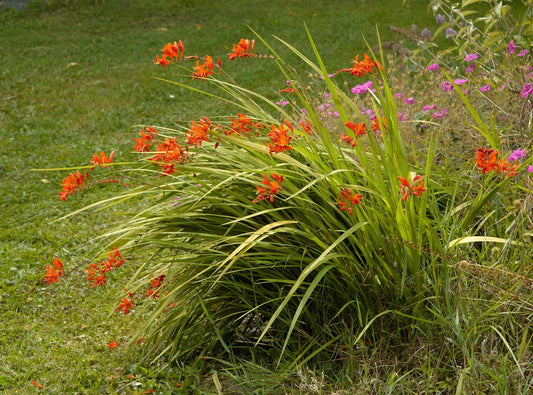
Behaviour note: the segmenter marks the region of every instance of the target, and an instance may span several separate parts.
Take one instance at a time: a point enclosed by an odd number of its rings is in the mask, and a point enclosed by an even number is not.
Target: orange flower
[[[165,278],[165,275],[161,275],[155,278],[156,279],[151,280],[150,285],[148,291],[148,295],[152,297],[152,298],[156,298],[159,297],[159,288],[161,287],[162,283]]]
[[[281,90],[278,90],[279,93],[294,93],[297,91],[293,88],[288,87]]]
[[[265,172],[263,181],[261,182],[261,186],[256,186],[257,190],[256,192],[258,196],[251,202],[255,203],[259,202],[268,198],[272,204],[273,203],[274,195],[278,194],[279,190],[282,186],[283,176],[278,175],[274,173],[271,174],[272,181],[268,179],[268,178]]]
[[[366,124],[362,122],[358,124],[353,122],[347,121],[346,120],[345,125],[346,127],[353,131],[356,136],[366,135],[366,128],[367,128]]]
[[[174,41],[174,44],[168,43],[165,46],[162,51],[164,57],[165,55],[169,58],[174,58],[177,60],[181,60],[183,56],[184,50],[183,42],[181,40],[178,42]]]
[[[119,267],[126,261],[121,257],[121,256],[119,251],[117,247],[114,247],[113,252],[112,250],[109,254],[110,258],[109,261],[112,261],[114,266],[118,268]],[[118,261],[117,259],[118,257]]]
[[[381,127],[379,121],[380,120],[376,117],[375,117],[372,124],[371,129],[374,131],[381,131]],[[387,121],[385,117],[382,117],[382,123],[385,130],[387,130]]]
[[[104,286],[106,283],[107,282],[106,277],[104,273],[102,273],[97,277],[95,276],[92,280],[93,284],[90,286],[93,288],[95,288],[100,285],[100,286]]]
[[[112,341],[112,342],[108,344],[108,347],[112,349],[118,347],[118,343],[116,341]]]
[[[74,174],[70,173],[68,177],[63,179],[62,184],[63,184],[63,188],[59,195],[61,200],[66,201],[68,195],[75,193],[85,187],[84,182],[85,184],[85,178],[87,182],[86,186],[89,187],[89,173],[85,171],[85,176],[78,171]]]
[[[233,44],[233,51],[228,55],[230,60],[232,61],[236,58],[253,57],[258,56],[252,53],[255,45],[255,40],[250,40],[242,38],[237,45]]]
[[[132,303],[132,295],[130,292],[129,295],[131,299],[129,301],[125,296],[122,300],[120,304],[117,308],[116,310],[119,311],[123,311],[125,315],[129,314],[131,308],[135,307],[134,306]]]
[[[412,190],[412,194],[416,196],[422,196],[422,193],[426,191],[426,188],[424,188],[424,183],[423,176],[421,176],[417,175],[413,180],[413,184],[411,190]],[[418,185],[414,184],[418,181]]]
[[[237,135],[248,134],[252,132],[252,127],[261,128],[265,128],[265,126],[258,122],[254,122],[247,116],[241,113],[238,113],[238,118],[233,119],[229,115],[229,120],[231,123],[229,130],[224,131],[224,134],[229,135]]]
[[[300,121],[300,124],[301,126],[308,135],[310,135],[314,132],[312,132],[312,127],[313,127],[310,121]]]
[[[46,274],[44,278],[46,285],[49,285],[55,282],[59,282],[58,278],[63,275],[64,271],[64,268],[62,262],[56,257],[54,257],[52,264],[53,265],[47,264],[46,267]]]
[[[351,144],[353,148],[354,147],[357,145],[357,141],[355,137],[350,136],[346,131],[343,136],[339,134],[339,136],[341,140],[349,145]]]
[[[156,155],[148,159],[162,167],[165,174],[172,174],[175,170],[175,163],[182,164],[186,160],[187,156],[182,148],[176,141],[176,137],[170,139],[166,138],[163,144],[159,143],[158,146]]]
[[[169,64],[168,57],[166,54],[163,54],[161,59],[157,54],[155,60],[153,60],[153,63],[159,64],[163,66],[165,69],[168,64]]]
[[[365,53],[363,61],[359,61],[359,55],[355,56],[354,64],[351,68],[339,70],[337,73],[342,72],[348,72],[352,75],[356,75],[357,77],[361,77],[369,73],[373,73],[373,66],[377,70],[381,69],[381,65],[376,61],[371,61],[370,57]]]
[[[278,154],[281,150],[284,154],[286,150],[290,150],[293,148],[289,146],[290,141],[292,137],[288,135],[289,128],[292,133],[292,126],[285,120],[285,125],[281,124],[277,129],[272,123],[270,132],[268,137],[272,140],[268,145],[271,156],[273,152]],[[288,128],[285,127],[287,124]]]
[[[361,202],[362,194],[355,194],[345,187],[341,192],[337,199],[337,203],[341,211],[347,210],[351,216],[353,213],[353,207]]]
[[[32,382],[32,385],[38,388],[43,388],[45,387],[36,381],[34,379]]]
[[[214,70],[214,64],[211,57],[207,54],[205,57],[205,62],[201,65],[200,66],[199,61],[196,62],[196,66],[192,75],[195,79],[202,78],[206,79],[207,77],[208,76],[212,74]]]
[[[498,162],[497,157],[499,153],[498,151],[493,149],[489,149],[477,148],[476,153],[476,164],[479,169],[484,174],[488,173],[496,168]]]
[[[146,127],[146,130],[147,134],[142,128],[140,132],[141,136],[140,138],[135,138],[136,144],[134,148],[136,152],[145,152],[149,149],[151,144],[155,137],[157,137],[157,132],[154,128],[150,127]]]
[[[204,117],[204,120],[200,120],[198,126],[193,119],[192,126],[190,131],[190,135],[186,135],[188,139],[186,144],[194,144],[195,148],[202,144],[202,141],[209,142],[207,135],[212,129],[212,125],[210,120],[206,117]]]
[[[91,171],[97,165],[102,165],[103,167],[107,167],[107,163],[108,164],[112,163],[115,151],[112,151],[109,158],[108,158],[104,152],[100,152],[100,158],[97,153],[94,153],[93,157],[90,162],[91,164],[96,165],[90,168]]]
[[[516,171],[517,163],[513,164],[509,162],[503,158],[498,159],[497,157],[499,153],[498,151],[493,149],[489,149],[477,148],[475,158],[477,167],[484,174],[493,171],[497,173],[503,173],[507,174],[511,178],[517,175],[519,173]]]
[[[416,175],[413,180],[412,185],[406,178],[402,177],[397,177],[400,181],[400,192],[402,195],[402,201],[406,201],[409,195],[422,196],[422,193],[426,191],[426,187],[425,189],[424,186],[423,176]]]

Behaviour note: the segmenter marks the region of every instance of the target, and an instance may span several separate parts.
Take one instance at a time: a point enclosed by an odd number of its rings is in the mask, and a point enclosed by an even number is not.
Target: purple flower
[[[465,73],[468,74],[473,71],[474,71],[476,67],[474,63],[471,63],[470,65],[465,68]]]
[[[511,40],[508,45],[508,47],[510,54],[514,54],[515,50],[515,46],[514,41]]]
[[[482,92],[491,91],[491,88],[490,83],[488,83],[484,86],[480,87],[480,92]]]
[[[451,82],[450,81],[446,81],[441,84],[441,88],[445,91],[449,91],[453,90],[453,86]]]
[[[455,80],[454,81],[456,85],[461,85],[469,81],[466,79],[457,79]]]
[[[440,68],[440,66],[436,63],[434,63],[430,65],[427,67],[428,72],[429,71],[434,71]]]
[[[421,35],[423,39],[428,40],[431,38],[431,33],[429,29],[425,28],[421,31]]]
[[[455,38],[457,36],[457,32],[452,28],[451,27],[447,27],[445,30],[445,37],[447,38],[452,37],[450,38]]]
[[[529,50],[525,49],[521,51],[516,55],[520,57],[523,56],[527,55],[529,52]]]
[[[478,59],[478,54],[476,53],[472,53],[474,54],[466,54],[465,59],[464,57],[464,61],[468,62],[472,62],[473,60]]]
[[[182,204],[181,197],[177,196],[179,197],[176,197],[173,199],[179,201],[174,204],[172,205],[175,207],[181,204]]]
[[[533,94],[533,89],[529,83],[525,83],[525,84],[521,93],[521,97],[526,98],[531,94]]]
[[[514,150],[510,155],[508,159],[510,161],[515,161],[524,157],[525,157],[525,151],[521,150]]]
[[[439,26],[440,25],[446,21],[446,19],[444,15],[438,14],[435,16],[436,22]]]

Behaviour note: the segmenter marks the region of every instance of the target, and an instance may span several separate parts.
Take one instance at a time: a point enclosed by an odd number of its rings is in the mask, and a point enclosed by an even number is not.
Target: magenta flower
[[[453,86],[451,82],[450,81],[446,81],[441,84],[441,88],[445,91],[449,91],[453,90]]]
[[[354,86],[351,90],[353,94],[361,94],[366,92],[369,90],[373,92],[377,92],[375,91],[377,90],[373,89],[373,83],[372,81],[368,81],[364,83],[359,85]]]
[[[430,65],[427,67],[428,72],[429,71],[434,71],[440,68],[440,66],[436,63],[434,63]]]
[[[404,103],[407,104],[411,105],[414,104],[414,98],[412,97],[408,97],[410,98],[404,98]]]
[[[474,63],[471,63],[470,65],[465,68],[465,73],[468,74],[475,70],[476,67]]]
[[[510,54],[514,54],[515,50],[515,46],[514,41],[511,40],[509,43],[508,47]]]
[[[521,93],[521,97],[526,98],[531,94],[533,94],[533,89],[529,83],[525,83],[525,84]]]
[[[491,88],[490,83],[488,83],[484,86],[480,87],[480,92],[482,92],[491,91]]]
[[[457,79],[455,80],[454,81],[456,85],[461,85],[469,81],[466,79]]]
[[[510,161],[515,161],[524,157],[525,157],[525,151],[521,150],[514,150],[510,155],[508,159]]]
[[[533,165],[532,165],[528,167],[528,173],[533,173]]]
[[[428,105],[425,106],[421,109],[425,112],[429,111],[430,110],[430,106]]]
[[[516,55],[520,57],[523,56],[527,55],[529,52],[529,50],[526,49],[522,50]]]
[[[464,61],[468,62],[472,62],[473,60],[478,59],[478,54],[476,53],[472,53],[474,54],[466,54]]]
[[[436,118],[441,119],[448,116],[446,108],[442,108],[441,110],[436,112],[433,115],[432,113],[432,118]]]

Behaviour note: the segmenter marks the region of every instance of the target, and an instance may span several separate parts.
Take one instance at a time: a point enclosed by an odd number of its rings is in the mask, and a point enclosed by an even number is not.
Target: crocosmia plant
[[[196,55],[184,36],[173,43],[161,43],[161,52],[154,55],[154,67],[164,67],[170,83],[222,101],[234,110],[222,117],[198,112],[197,118],[178,127],[146,125],[131,133],[131,157],[121,158],[102,152],[87,161],[88,171],[68,174],[58,198],[71,199],[98,183],[120,183],[124,191],[100,204],[107,205],[132,201],[138,209],[109,234],[109,249],[100,261],[90,263],[86,271],[90,288],[105,287],[110,273],[135,261],[138,270],[116,298],[115,311],[135,317],[141,324],[130,345],[143,348],[147,356],[165,356],[174,361],[206,356],[261,358],[279,363],[300,364],[345,358],[356,346],[372,344],[385,333],[396,333],[403,341],[418,334],[419,329],[441,325],[437,312],[455,308],[449,303],[457,262],[485,259],[489,241],[503,247],[503,253],[521,265],[530,248],[517,249],[525,228],[502,214],[500,227],[513,226],[510,233],[489,227],[485,217],[498,215],[494,199],[510,189],[530,190],[528,147],[509,158],[477,113],[472,112],[477,124],[468,130],[483,145],[473,146],[459,158],[451,158],[440,128],[453,110],[440,103],[427,103],[390,85],[388,63],[381,51],[345,55],[346,67],[329,71],[309,34],[313,60],[280,38],[270,43],[258,35],[229,42],[230,54]],[[235,62],[276,62],[280,71],[268,94],[257,93],[239,84],[239,75],[231,75]],[[469,80],[446,76],[435,61],[425,71],[435,90],[458,98],[465,107],[471,106],[463,90]],[[56,260],[46,268],[45,282],[53,287],[70,265]],[[276,54],[275,45],[294,51],[305,66],[298,70]],[[470,52],[461,57],[468,63],[479,63],[482,53]],[[411,121],[415,106],[425,118]],[[443,18],[443,28],[452,28]],[[479,242],[477,250],[468,247]]]

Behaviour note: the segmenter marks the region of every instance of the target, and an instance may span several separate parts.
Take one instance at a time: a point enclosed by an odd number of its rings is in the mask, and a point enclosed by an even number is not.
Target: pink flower
[[[471,63],[470,65],[465,68],[465,73],[468,74],[475,70],[476,67],[474,63]]]
[[[480,87],[480,92],[491,91],[491,88],[490,83],[488,83],[484,86]]]
[[[451,82],[450,81],[446,81],[441,84],[441,88],[445,91],[449,91],[453,90],[453,86]]]
[[[440,68],[440,66],[436,63],[434,63],[430,65],[427,67],[428,72],[429,71],[434,71]]]
[[[526,83],[524,86],[522,91],[520,95],[522,96],[520,97],[526,98],[531,94],[533,94],[533,89],[529,83]]]
[[[514,54],[515,50],[515,46],[514,41],[511,40],[509,43],[508,47],[510,54]]]
[[[472,53],[474,54],[466,54],[466,55],[464,59],[464,61],[469,62],[474,61],[472,60],[478,59],[478,54],[476,53]]]
[[[520,57],[523,56],[527,55],[529,52],[529,50],[525,49],[521,51],[516,55]]]
[[[528,167],[528,173],[533,173],[533,165],[532,165]]]
[[[428,105],[425,106],[421,109],[426,112],[430,110],[430,106]]]
[[[514,150],[510,155],[508,159],[510,161],[515,161],[524,157],[525,157],[525,151],[523,150]]]
[[[454,81],[456,85],[461,85],[469,81],[466,79],[457,79],[455,80]]]

